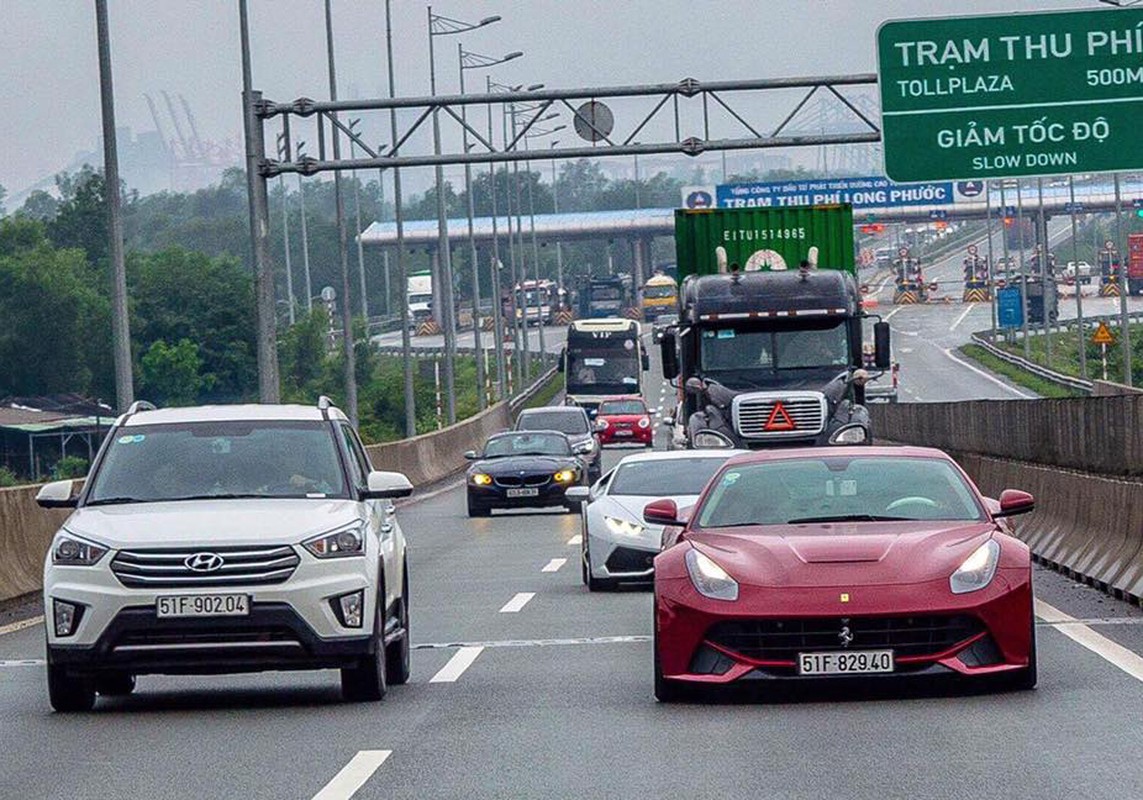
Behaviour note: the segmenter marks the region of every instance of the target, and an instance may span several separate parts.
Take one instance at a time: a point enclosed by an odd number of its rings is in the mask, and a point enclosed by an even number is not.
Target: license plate
[[[800,675],[827,675],[889,673],[894,670],[893,650],[870,650],[866,651],[811,653],[798,653],[798,670]]]
[[[632,436],[632,430],[618,429],[614,433],[615,436],[620,437],[628,437]]]
[[[506,490],[506,496],[509,498],[532,497],[538,496],[539,492],[538,488],[524,487],[526,488],[510,488]]]
[[[249,596],[240,594],[227,594],[225,595],[199,595],[165,596],[156,598],[156,612],[158,618],[233,616],[249,616]]]

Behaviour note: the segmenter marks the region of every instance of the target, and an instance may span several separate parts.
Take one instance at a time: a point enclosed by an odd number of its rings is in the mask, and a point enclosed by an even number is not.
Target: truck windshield
[[[643,293],[645,298],[659,299],[660,298],[674,298],[677,294],[677,290],[672,286],[651,286],[644,288]]]
[[[828,367],[844,367],[848,362],[848,348],[846,327],[843,321],[829,328],[794,330],[743,330],[731,328],[701,330],[701,357],[703,369],[708,372],[749,372]]]
[[[616,287],[596,287],[591,290],[591,297],[593,301],[608,300],[617,301],[621,299],[621,290]]]

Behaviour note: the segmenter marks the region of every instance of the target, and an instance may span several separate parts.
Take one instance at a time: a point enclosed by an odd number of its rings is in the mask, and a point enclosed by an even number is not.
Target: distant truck
[[[581,319],[608,318],[622,317],[629,306],[629,292],[626,284],[621,278],[617,277],[589,278],[579,294],[579,315]]]
[[[407,278],[406,295],[406,300],[410,322],[414,327],[426,321],[432,317],[432,302],[433,298],[432,281],[432,275],[430,270],[424,270],[409,274]]]
[[[1143,293],[1143,233],[1133,233],[1128,235],[1128,255],[1127,270],[1128,290],[1129,294]]]
[[[675,215],[677,257],[680,277],[680,317],[677,327],[664,332],[661,343],[664,375],[679,388],[678,417],[667,421],[676,428],[671,439],[695,448],[760,448],[775,446],[872,443],[872,432],[864,394],[865,384],[878,373],[891,370],[889,324],[864,312],[856,280],[851,206],[839,206],[680,210]],[[873,373],[864,365],[863,320],[874,319]]]
[[[672,315],[677,313],[678,295],[678,286],[675,279],[667,275],[660,273],[652,276],[644,285],[642,289],[642,308],[644,320],[653,322],[663,315]]]

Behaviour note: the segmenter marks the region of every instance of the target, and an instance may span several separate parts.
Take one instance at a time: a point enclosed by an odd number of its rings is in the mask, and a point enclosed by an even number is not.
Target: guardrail
[[[1010,353],[992,344],[989,332],[973,333],[971,337],[973,343],[981,347],[995,357],[1035,375],[1064,387],[1089,394],[1093,392],[1093,383],[1049,369],[1019,356]]]

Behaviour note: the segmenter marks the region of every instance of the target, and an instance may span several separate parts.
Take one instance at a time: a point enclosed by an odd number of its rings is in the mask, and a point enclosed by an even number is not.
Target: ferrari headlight
[[[709,430],[703,430],[696,433],[693,438],[693,443],[695,448],[706,449],[731,448],[733,444],[727,437],[715,431]]]
[[[975,591],[986,587],[993,579],[998,564],[1000,552],[1000,545],[996,540],[990,539],[975,550],[950,577],[950,588],[952,592],[957,594]]]
[[[607,527],[613,534],[634,537],[641,535],[644,530],[644,526],[636,522],[608,516],[604,516],[604,520]]]
[[[558,483],[570,483],[576,479],[576,471],[572,469],[562,469],[554,473],[553,479]]]
[[[738,597],[739,587],[736,581],[728,575],[725,570],[710,558],[692,547],[685,554],[685,561],[692,583],[697,591],[708,598],[729,601],[735,601]]]
[[[493,481],[492,477],[483,473],[475,473],[471,476],[471,480],[475,485],[484,486],[491,485]]]
[[[316,557],[321,559],[364,555],[364,540],[359,523],[355,525],[320,535],[303,542],[303,546]]]
[[[107,553],[109,548],[77,537],[63,530],[57,535],[52,547],[52,563],[57,565],[74,566],[94,566]]]
[[[861,444],[868,441],[868,431],[863,425],[856,424],[844,426],[838,430],[830,437],[829,442],[832,444]]]

